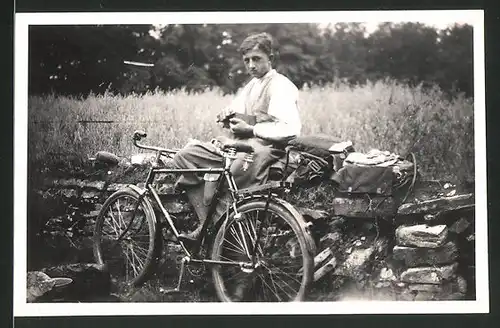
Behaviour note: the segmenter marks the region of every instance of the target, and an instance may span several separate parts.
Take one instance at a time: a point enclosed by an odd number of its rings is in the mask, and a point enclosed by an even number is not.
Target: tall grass
[[[420,87],[411,87],[391,81],[381,81],[363,86],[351,87],[341,84],[333,84],[325,88],[314,87],[300,91],[300,108],[304,134],[327,134],[342,140],[353,140],[357,151],[367,151],[373,148],[394,152],[403,155],[411,151],[417,155],[419,168],[424,178],[470,181],[474,180],[473,100],[459,95],[450,101],[439,89],[425,90]],[[214,120],[216,114],[230,102],[231,98],[216,90],[198,94],[188,94],[183,91],[149,93],[144,95],[117,96],[112,94],[90,95],[85,98],[78,98],[51,96],[29,98],[29,152],[31,164],[48,166],[57,164],[64,165],[83,161],[100,150],[106,150],[122,155],[129,155],[137,152],[131,142],[133,130],[142,129],[148,133],[147,143],[169,147],[182,147],[190,138],[207,140],[223,132]],[[108,124],[78,123],[85,121],[108,120],[113,122]]]

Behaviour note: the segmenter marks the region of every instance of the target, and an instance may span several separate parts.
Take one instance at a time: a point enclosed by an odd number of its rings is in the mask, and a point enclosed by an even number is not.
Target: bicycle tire
[[[151,204],[147,198],[143,198],[133,218],[134,222],[130,223],[130,218],[126,221],[126,214],[130,217],[139,198],[139,194],[131,188],[127,187],[112,194],[104,203],[96,220],[93,241],[93,252],[96,263],[107,267],[112,278],[127,285],[139,286],[147,280],[157,264],[159,255],[162,249],[161,239],[157,232],[156,216]],[[111,231],[114,235],[107,240],[103,234],[107,223],[112,224]],[[129,224],[129,229],[118,244],[114,244]],[[126,199],[131,200],[130,206],[123,209],[120,201],[126,205]],[[116,208],[119,216],[117,221],[111,210]],[[105,254],[105,246],[111,246],[111,254]],[[114,247],[120,244],[119,252]],[[140,265],[135,266],[136,262]]]
[[[269,203],[267,216],[263,217],[262,213],[265,208],[266,202],[265,198],[247,202],[238,207],[238,212],[242,213],[242,218],[235,220],[234,213],[230,214],[228,219],[220,225],[213,242],[211,255],[212,260],[241,261],[245,256],[242,251],[246,242],[238,244],[237,240],[243,240],[242,236],[246,235],[245,242],[248,237],[253,239],[257,236],[258,226],[271,219],[276,220],[277,228],[279,223],[287,225],[287,229],[282,230],[283,236],[278,233],[273,234],[273,229],[270,225],[261,229],[266,235],[266,243],[259,242],[260,266],[250,273],[246,273],[240,268],[223,264],[212,265],[212,273],[215,289],[219,300],[223,302],[251,301],[268,302],[291,302],[304,301],[313,278],[313,259],[310,248],[310,237],[302,227],[300,223],[301,217],[294,216],[285,206],[273,201]],[[294,273],[285,271],[286,267],[273,267],[273,260],[286,257],[281,254],[290,241],[299,247],[300,254],[292,257],[292,252],[297,251],[297,247],[289,252],[291,258],[297,259],[295,278]],[[278,280],[278,275],[290,276],[293,284],[293,295],[289,295],[284,288],[292,288],[292,286]],[[275,243],[274,252],[266,253],[266,246],[269,242],[270,232],[273,237],[281,238],[281,243],[276,244],[277,240],[271,241]],[[235,288],[230,285],[230,281],[239,275],[244,287],[237,284]],[[223,273],[226,269],[235,272],[234,277],[226,277]],[[239,223],[248,229],[236,229]],[[292,238],[284,239],[285,236],[292,234]],[[246,284],[251,281],[252,285]]]

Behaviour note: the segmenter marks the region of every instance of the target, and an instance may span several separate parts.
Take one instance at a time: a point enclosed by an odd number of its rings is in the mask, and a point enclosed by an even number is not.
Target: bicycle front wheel
[[[96,220],[93,244],[94,256],[97,263],[108,267],[111,277],[119,283],[130,284],[137,286],[146,281],[157,260],[158,253],[161,249],[158,244],[159,239],[156,235],[156,219],[155,214],[149,202],[145,198],[138,205],[139,195],[133,189],[128,188],[118,191],[111,195],[105,202]]]
[[[305,300],[307,291],[312,281],[313,269],[313,260],[308,247],[308,235],[301,227],[299,223],[300,218],[295,217],[284,206],[271,201],[266,212],[264,212],[266,201],[262,200],[255,200],[238,207],[241,217],[237,218],[232,214],[227,221],[222,223],[214,240],[212,251],[212,260],[228,262],[224,264],[217,264],[212,267],[212,272],[216,291],[220,300],[224,302],[248,301],[267,302],[292,302]],[[253,248],[256,250],[255,260],[252,261]]]

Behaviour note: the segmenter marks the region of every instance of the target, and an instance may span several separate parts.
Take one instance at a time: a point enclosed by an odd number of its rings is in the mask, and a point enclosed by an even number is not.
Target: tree
[[[437,67],[436,56],[437,58],[437,33],[435,29],[418,23],[392,24],[387,23],[381,25],[368,39],[368,46],[370,50],[368,53],[368,64],[367,71],[368,75],[376,79],[378,78],[389,77],[415,85],[423,81],[430,81]]]
[[[46,93],[52,91],[63,94],[80,94],[92,91],[98,93],[108,90],[119,90],[120,86],[130,77],[128,72],[123,65],[123,60],[136,57],[139,51],[138,42],[148,37],[150,26],[146,25],[80,26],[31,26],[29,31],[30,53],[30,88],[29,93]]]
[[[461,91],[471,96],[473,90],[472,27],[467,25],[451,27],[442,31],[417,23],[382,23],[374,33],[368,34],[362,23],[339,23],[321,29],[317,24],[302,24],[226,24],[166,25],[162,27],[146,25],[40,26],[30,26],[30,93],[86,94],[90,92],[101,93],[108,90],[123,93],[136,92],[141,93],[158,88],[165,90],[184,88],[188,91],[201,91],[217,86],[227,93],[233,93],[249,79],[238,50],[240,44],[250,33],[269,32],[276,40],[276,55],[275,68],[293,81],[299,88],[305,85],[322,85],[339,80],[354,85],[389,77],[412,85],[438,83],[442,88],[451,92]],[[132,67],[123,64],[124,59],[155,64],[153,68]]]

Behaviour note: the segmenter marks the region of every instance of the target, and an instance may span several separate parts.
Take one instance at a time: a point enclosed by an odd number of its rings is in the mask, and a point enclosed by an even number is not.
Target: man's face
[[[263,77],[266,73],[270,71],[272,66],[270,58],[265,53],[258,49],[253,49],[243,55],[243,59],[246,68],[249,73],[254,77],[259,78]]]

